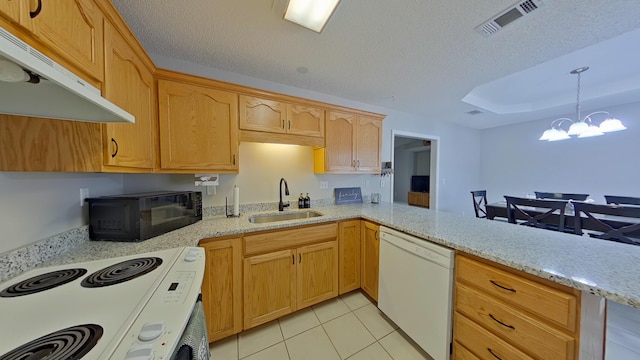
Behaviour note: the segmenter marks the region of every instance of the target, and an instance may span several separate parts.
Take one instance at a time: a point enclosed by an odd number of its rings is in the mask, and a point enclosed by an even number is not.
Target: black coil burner
[[[87,273],[87,270],[82,268],[70,268],[72,269],[67,269],[55,271],[35,276],[15,284],[5,289],[0,292],[0,297],[15,297],[33,294],[60,286],[75,280]]]
[[[118,284],[139,277],[152,271],[162,264],[162,259],[155,257],[145,257],[124,261],[95,272],[85,278],[81,283],[81,287],[90,288],[103,287]]]
[[[40,359],[53,360],[75,360],[80,359],[90,351],[97,343],[103,333],[103,327],[93,324],[85,324],[67,328],[50,333],[23,345],[5,354],[0,356],[0,360],[36,360]]]

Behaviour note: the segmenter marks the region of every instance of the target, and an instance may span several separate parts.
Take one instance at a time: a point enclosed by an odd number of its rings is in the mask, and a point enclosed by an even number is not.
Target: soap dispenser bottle
[[[305,198],[304,196],[304,208],[310,208],[310,198],[308,193],[307,193]]]
[[[304,200],[303,193],[300,193],[300,196],[298,200],[298,208],[301,209],[305,207],[304,202]]]

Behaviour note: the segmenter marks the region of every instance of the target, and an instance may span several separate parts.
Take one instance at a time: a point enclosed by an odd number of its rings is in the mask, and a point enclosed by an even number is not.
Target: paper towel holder
[[[206,195],[216,195],[216,188],[219,184],[219,174],[195,174],[195,186],[206,186]]]
[[[227,218],[234,217],[238,217],[238,219],[241,215],[241,213],[238,213],[238,215],[234,215],[233,212],[233,207],[230,213],[228,209],[228,199],[229,198],[225,197],[225,213]]]

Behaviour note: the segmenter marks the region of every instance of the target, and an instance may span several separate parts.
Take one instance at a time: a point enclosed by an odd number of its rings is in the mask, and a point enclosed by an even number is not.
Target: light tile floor
[[[358,290],[300,311],[290,315],[211,344],[212,360],[324,360],[430,360],[431,358],[384,316],[370,300]]]

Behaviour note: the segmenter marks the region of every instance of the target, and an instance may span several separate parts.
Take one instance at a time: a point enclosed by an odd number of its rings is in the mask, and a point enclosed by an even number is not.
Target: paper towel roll
[[[239,187],[238,187],[234,185],[234,188],[233,213],[234,216],[239,216]]]

